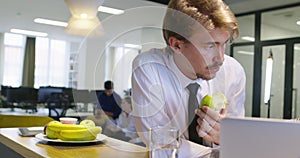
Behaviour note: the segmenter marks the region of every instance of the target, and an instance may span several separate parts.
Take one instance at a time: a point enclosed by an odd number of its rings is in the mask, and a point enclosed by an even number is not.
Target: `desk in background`
[[[22,137],[18,135],[18,128],[0,128],[0,142],[14,151],[20,155],[24,157],[28,157],[32,158],[39,157],[53,157],[74,158],[78,157],[83,158],[87,157],[88,158],[110,158],[114,157],[131,158],[143,158],[147,157],[147,151],[144,147],[129,143],[119,140],[111,138],[107,138],[104,143],[94,145],[70,146],[64,146],[56,144],[57,145],[51,145],[34,137]]]

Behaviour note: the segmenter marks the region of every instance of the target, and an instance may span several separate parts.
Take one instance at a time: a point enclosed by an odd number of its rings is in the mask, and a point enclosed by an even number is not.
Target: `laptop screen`
[[[271,119],[255,118],[224,118],[221,122],[221,128],[220,143],[221,147],[220,152],[220,157],[223,158],[300,158],[300,122],[293,121],[289,120]]]

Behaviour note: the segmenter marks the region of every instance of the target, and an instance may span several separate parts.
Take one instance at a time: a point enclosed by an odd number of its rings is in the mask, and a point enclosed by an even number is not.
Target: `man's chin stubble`
[[[197,74],[196,73],[197,78],[200,78],[204,80],[210,80],[214,78],[215,78],[216,75],[212,74],[207,75]]]

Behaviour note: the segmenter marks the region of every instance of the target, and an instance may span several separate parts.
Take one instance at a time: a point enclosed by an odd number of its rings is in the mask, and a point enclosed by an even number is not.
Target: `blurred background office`
[[[104,89],[103,82],[111,79],[115,84],[115,90],[123,98],[131,87],[131,63],[135,56],[143,51],[153,47],[165,47],[161,32],[162,20],[168,0],[114,0],[97,1],[102,6],[96,9],[96,17],[100,20],[100,25],[93,29],[92,33],[86,33],[82,35],[67,33],[67,25],[71,23],[71,10],[80,7],[80,5],[61,0],[57,1],[47,0],[42,1],[36,0],[12,0],[0,2],[1,23],[0,30],[0,85],[5,86],[18,87],[23,86],[37,89],[46,86],[70,88],[78,90],[86,90],[90,92],[95,92],[90,102],[95,102],[96,91]],[[245,105],[246,111],[246,116],[280,118],[295,118],[300,116],[299,93],[300,84],[296,81],[300,79],[300,4],[298,0],[272,0],[268,1],[252,0],[225,0],[236,15],[240,24],[240,38],[228,48],[227,53],[237,59],[245,69],[247,77],[247,97]],[[267,104],[264,100],[266,80],[266,62],[271,53],[273,58],[269,98]],[[41,23],[44,19],[61,22],[59,27]],[[19,33],[20,30],[38,31],[39,35],[26,35]],[[117,8],[117,13],[111,13],[103,12],[103,7]]]

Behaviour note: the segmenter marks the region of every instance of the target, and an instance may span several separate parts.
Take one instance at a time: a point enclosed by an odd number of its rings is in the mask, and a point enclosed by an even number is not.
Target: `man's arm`
[[[121,106],[122,100],[120,96],[116,93],[114,92],[113,94],[115,102],[114,106],[114,110],[113,115],[114,113],[114,118],[120,117],[118,116],[120,115],[122,111]]]
[[[103,112],[110,118],[114,118],[114,114],[111,112]]]

